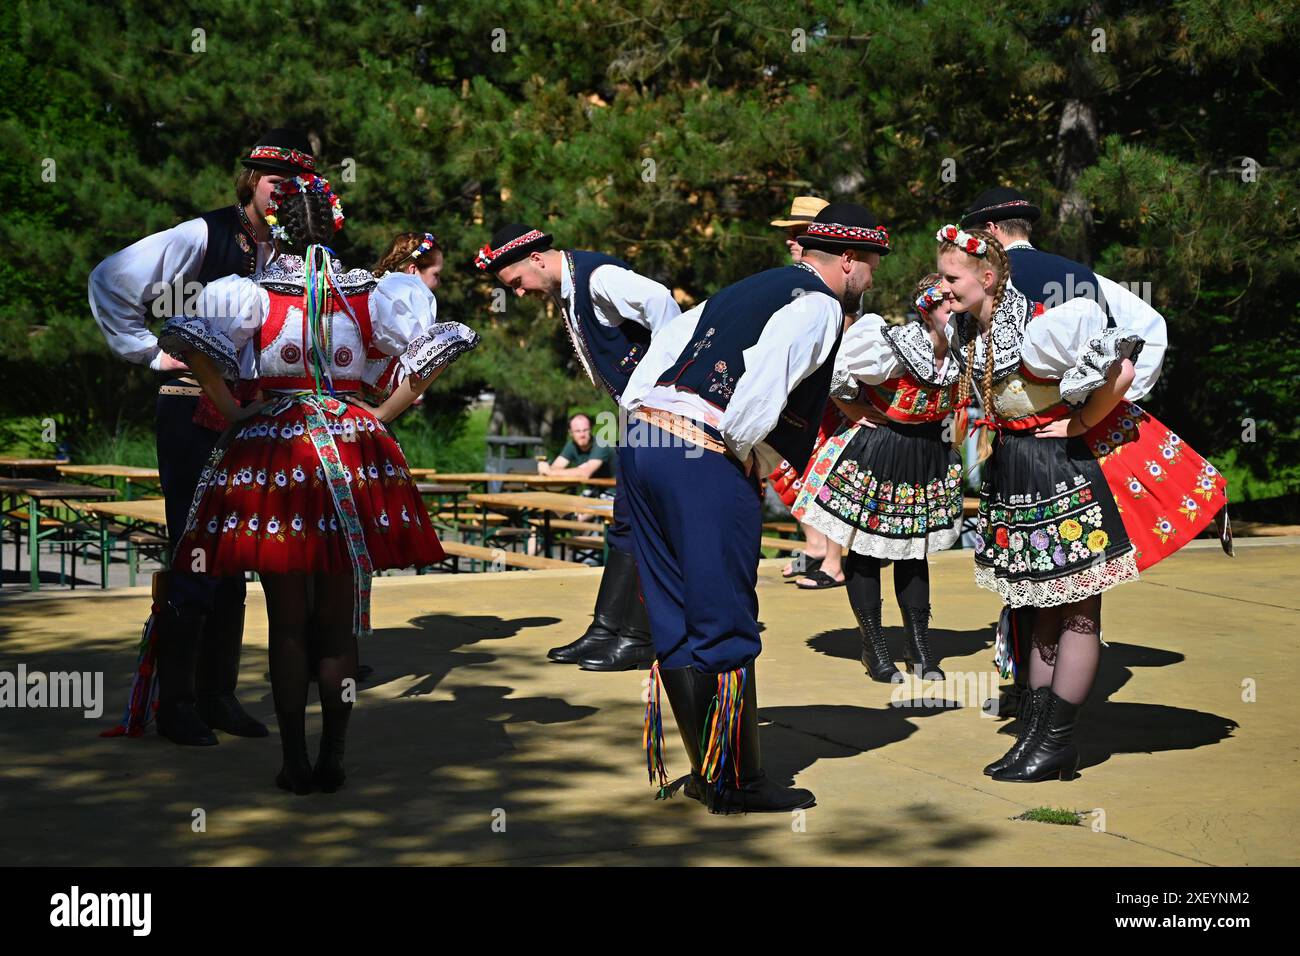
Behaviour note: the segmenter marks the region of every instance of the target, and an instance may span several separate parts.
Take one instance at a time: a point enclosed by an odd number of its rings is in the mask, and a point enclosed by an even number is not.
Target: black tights
[[[270,671],[275,708],[282,725],[282,743],[286,748],[303,746],[292,733],[284,740],[284,722],[299,723],[304,719],[312,665],[316,663],[325,734],[343,733],[356,695],[357,640],[353,630],[353,583],[351,575],[263,574],[262,583],[266,598],[269,625]],[[350,687],[344,685],[351,678]]]
[[[846,588],[851,605],[857,610],[875,610],[881,602],[881,560],[851,551],[845,562]],[[893,579],[895,594],[900,608],[928,606],[930,599],[929,572],[927,559],[923,558],[893,561]]]

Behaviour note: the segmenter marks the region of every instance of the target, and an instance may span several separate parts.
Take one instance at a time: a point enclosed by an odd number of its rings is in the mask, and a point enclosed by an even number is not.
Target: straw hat
[[[788,218],[774,220],[769,224],[775,227],[786,228],[803,226],[809,224],[820,211],[828,205],[827,201],[817,197],[809,196],[797,196],[793,200]]]

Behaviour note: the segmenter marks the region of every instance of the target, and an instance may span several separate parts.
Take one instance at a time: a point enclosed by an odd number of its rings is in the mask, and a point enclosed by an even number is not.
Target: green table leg
[[[32,592],[40,590],[39,573],[39,542],[38,538],[39,526],[39,513],[36,498],[30,498],[28,512],[29,548],[29,587]]]

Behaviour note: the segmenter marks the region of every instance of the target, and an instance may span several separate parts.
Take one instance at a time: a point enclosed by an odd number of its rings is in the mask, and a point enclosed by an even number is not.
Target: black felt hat
[[[511,223],[497,229],[493,234],[489,243],[480,248],[474,260],[475,267],[479,270],[494,274],[502,268],[525,258],[533,252],[549,249],[553,243],[552,236],[530,226],[519,223]]]
[[[299,129],[276,128],[265,133],[242,161],[244,167],[292,175],[316,172],[316,164],[307,135]]]
[[[887,231],[868,208],[852,203],[844,202],[833,202],[824,207],[815,217],[798,241],[803,248],[834,252],[841,252],[847,249],[858,249],[877,252],[883,256],[890,252],[890,243]]]
[[[964,229],[981,226],[986,223],[1003,221],[1009,219],[1022,219],[1033,222],[1041,218],[1041,210],[1026,199],[1022,193],[1010,187],[995,187],[980,194],[962,216],[960,226]]]

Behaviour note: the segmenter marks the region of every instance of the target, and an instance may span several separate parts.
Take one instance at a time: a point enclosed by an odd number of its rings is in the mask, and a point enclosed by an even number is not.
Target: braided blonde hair
[[[992,337],[993,325],[1003,300],[1010,273],[1009,261],[1005,249],[993,235],[985,230],[971,229],[967,233],[987,243],[984,256],[977,256],[947,239],[940,240],[939,255],[955,250],[978,261],[982,260],[995,273],[996,279],[991,295],[993,299],[992,315],[988,330],[983,333],[985,348],[985,360],[979,392],[986,415],[992,411],[992,395],[994,364],[994,351]],[[957,387],[957,405],[962,406],[970,397],[973,383],[976,340],[973,336],[966,348],[964,365]],[[977,462],[983,462],[991,454],[992,437],[987,429],[981,434],[977,455]]]
[[[424,237],[425,233],[405,232],[397,235],[393,240],[388,250],[371,270],[377,276],[382,276],[388,272],[397,270],[413,262],[417,269],[423,269],[436,263],[443,255],[443,250],[436,241],[431,249],[416,258],[412,258],[412,253],[417,249]]]

